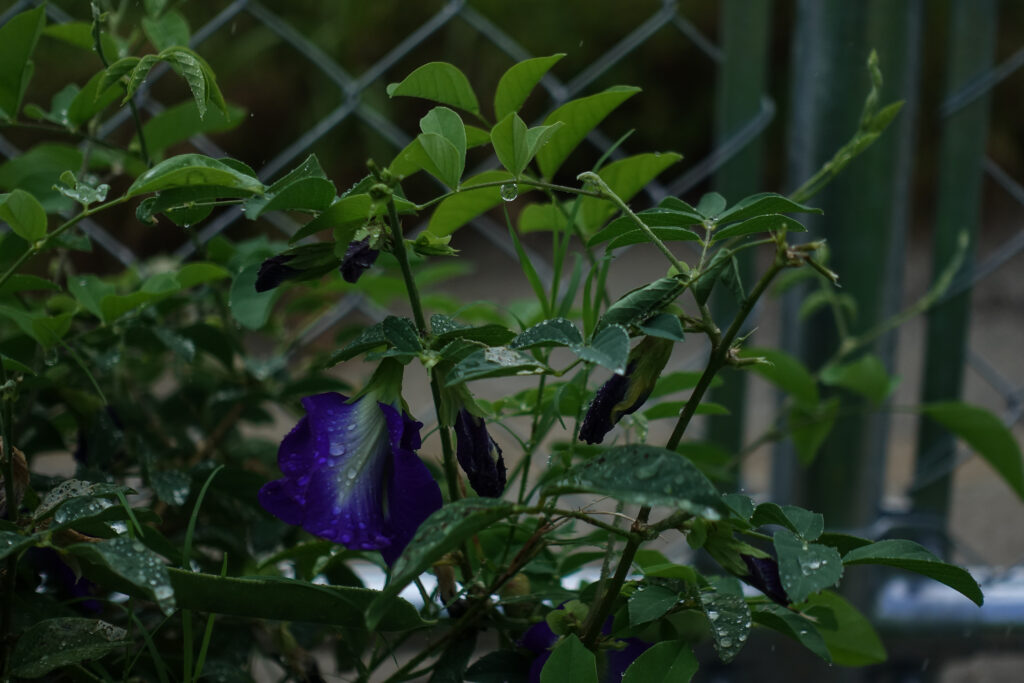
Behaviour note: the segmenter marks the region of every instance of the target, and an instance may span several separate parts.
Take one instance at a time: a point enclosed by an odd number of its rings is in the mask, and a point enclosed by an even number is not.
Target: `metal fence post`
[[[728,0],[722,4],[720,14],[720,35],[725,57],[718,73],[715,131],[716,145],[720,145],[759,113],[765,87],[768,43],[770,35],[772,0],[757,0],[750,2]],[[724,384],[712,392],[712,400],[722,403],[730,410],[730,415],[712,418],[709,422],[708,438],[732,453],[738,453],[743,446],[746,384],[744,372],[733,372],[721,374]],[[763,142],[759,135],[719,168],[713,179],[714,188],[732,203],[760,189],[763,169]],[[719,325],[727,325],[738,309],[732,296],[718,289],[712,298],[712,312]],[[752,252],[748,250],[741,253],[740,265],[743,281],[749,281],[752,268]]]
[[[968,253],[960,274],[970,269],[979,221],[985,145],[987,139],[990,99],[986,92],[949,113],[943,129],[937,209],[933,240],[933,278],[943,269],[953,256],[961,231],[969,237]],[[928,319],[922,402],[957,399],[961,392],[966,351],[970,298],[970,289],[956,295],[931,312]],[[990,69],[993,63],[996,32],[997,4],[994,0],[954,0],[951,4],[947,94],[947,104],[962,89]],[[935,423],[923,418],[919,424],[915,478],[927,481],[913,493],[914,508],[919,512],[935,516],[937,522],[944,525],[950,499],[951,475],[932,477],[931,472],[951,469],[956,447],[951,436]]]

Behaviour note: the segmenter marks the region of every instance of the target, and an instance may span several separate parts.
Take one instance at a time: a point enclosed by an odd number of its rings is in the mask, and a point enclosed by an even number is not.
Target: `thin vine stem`
[[[574,187],[557,184],[525,177],[514,179],[509,179],[498,181],[491,181],[457,188],[415,206],[417,211],[422,211],[448,198],[458,194],[470,191],[492,187],[499,187],[511,184],[522,185],[558,192],[596,198],[606,198],[603,194]]]

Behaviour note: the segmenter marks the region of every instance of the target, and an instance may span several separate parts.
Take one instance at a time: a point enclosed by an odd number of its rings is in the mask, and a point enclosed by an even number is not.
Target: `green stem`
[[[40,240],[33,244],[24,252],[17,259],[0,278],[0,288],[18,271],[22,265],[32,257],[45,250],[51,241],[85,218],[111,207],[126,202],[129,197],[120,197],[105,203],[100,204],[91,209],[86,208],[76,215],[66,221],[53,231]]]
[[[492,181],[466,186],[450,191],[421,204],[416,205],[417,211],[422,211],[452,196],[465,192],[492,187],[499,187],[512,183],[554,191],[597,198],[605,198],[603,194],[569,186],[551,183],[524,177],[513,180],[509,179],[498,181]]]
[[[141,120],[135,100],[134,95],[131,95],[128,101],[129,106],[137,132],[140,146],[140,154],[147,167],[151,167],[152,163],[148,150]],[[104,53],[102,45],[100,25],[99,19],[94,15],[92,27],[92,33],[94,48],[102,63],[106,70],[110,65]]]
[[[777,246],[776,257],[772,265],[764,274],[743,302],[731,325],[713,348],[707,365],[678,419],[675,428],[666,445],[669,450],[676,449],[715,375],[727,362],[732,343],[737,336],[745,320],[777,274],[787,266],[786,245],[780,241]],[[650,529],[646,524],[651,511],[650,506],[642,506],[631,529],[631,537],[624,548],[615,573],[588,616],[584,627],[583,644],[592,648],[600,635],[602,625],[610,613],[629,572],[636,553]]]
[[[633,220],[649,239],[666,257],[678,273],[686,273],[688,269],[675,256],[667,246],[639,216],[617,195],[597,173],[588,171],[579,175],[577,180],[597,185],[600,189],[598,196],[608,199]]]
[[[393,196],[390,196],[387,205],[393,245],[393,253],[400,267],[412,310],[415,325],[422,335],[427,333],[427,325],[418,291],[405,248],[405,241]],[[441,376],[435,367],[430,372],[430,381],[431,393],[438,421],[438,432],[442,447],[443,465],[450,498],[453,502],[460,498],[458,470],[449,429],[442,418],[442,399],[440,389]],[[464,566],[463,572],[468,568]]]

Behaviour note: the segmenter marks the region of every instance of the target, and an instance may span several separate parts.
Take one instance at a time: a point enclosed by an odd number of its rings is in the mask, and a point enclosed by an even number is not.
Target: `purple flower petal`
[[[260,490],[259,499],[264,508],[287,523],[300,526],[311,533],[354,549],[381,550],[388,557],[397,557],[422,521],[442,504],[439,488],[427,469],[409,446],[419,446],[419,423],[403,418],[391,407],[368,398],[348,403],[346,397],[336,393],[325,393],[302,399],[307,414],[282,441],[278,459],[284,478],[269,483]]]

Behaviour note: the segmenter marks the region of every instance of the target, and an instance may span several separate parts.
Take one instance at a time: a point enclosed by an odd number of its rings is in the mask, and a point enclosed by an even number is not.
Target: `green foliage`
[[[17,616],[0,637],[12,676],[70,675],[169,681],[242,674],[256,629],[294,679],[304,678],[308,651],[333,642],[337,666],[367,681],[414,630],[439,627],[426,649],[399,664],[395,680],[430,674],[429,680],[525,680],[535,657],[546,656],[541,681],[596,681],[612,677],[610,653],[641,642],[652,645],[625,668],[623,681],[687,681],[697,672],[696,644],[709,639],[722,662],[734,660],[759,626],[785,633],[825,660],[849,667],[878,663],[885,651],[867,619],[832,591],[849,565],[893,566],[947,584],[980,605],[983,597],[973,577],[908,540],[872,541],[827,531],[828,520],[810,510],[726,493],[740,455],[688,436],[691,418],[728,412],[705,395],[728,366],[757,373],[787,395],[780,417],[764,440],[790,438],[802,462],[811,463],[840,415],[857,401],[883,405],[896,383],[875,356],[847,343],[816,373],[780,350],[747,348],[738,331],[766,289],[787,268],[823,281],[807,306],[843,307],[817,242],[789,243],[810,193],[752,195],[730,204],[713,191],[692,205],[675,196],[635,213],[627,204],[682,156],[671,151],[634,154],[568,172],[574,149],[639,88],[618,86],[565,102],[531,128],[520,109],[563,54],[513,64],[496,84],[490,121],[465,74],[452,64],[432,61],[387,88],[388,95],[428,99],[416,137],[387,164],[369,163],[366,177],[336,185],[313,153],[268,186],[240,160],[172,151],[191,136],[225,131],[244,122],[243,109],[226,103],[207,61],[187,47],[192,32],[183,13],[163,0],[146,0],[141,21],[122,36],[122,9],[78,23],[44,27],[44,7],[20,13],[0,28],[0,118],[7,127],[33,120],[65,142],[43,140],[0,168],[0,218],[7,226],[0,256],[0,342],[4,480],[0,551]],[[223,206],[234,206],[253,221],[284,211],[303,223],[286,244],[261,237],[216,236],[186,263],[165,256],[101,275],[77,268],[67,251],[89,247],[82,220],[117,207],[134,211],[139,232],[194,228]],[[436,287],[469,270],[457,258],[461,228],[498,206],[534,301],[497,308],[441,293]],[[419,491],[398,476],[384,485],[373,478],[409,467],[405,458],[442,480],[446,502],[408,532],[381,589],[361,586],[367,562],[380,564],[380,539],[311,538],[309,518],[331,509],[335,524],[364,524],[389,504],[385,526],[405,523],[392,510],[417,507]],[[285,433],[280,421],[303,397],[334,391],[382,403],[437,431],[439,448],[387,412],[383,431],[359,443],[365,423],[322,426],[310,410],[281,446],[261,435]],[[969,444],[1024,498],[1020,447],[993,415],[973,406],[944,402],[919,409]],[[159,62],[183,78],[193,98],[140,121],[126,148],[65,144],[68,135],[91,142],[115,105],[129,107]],[[48,107],[23,103],[38,37],[44,34],[81,50],[99,49],[109,66],[84,82],[58,88]],[[302,353],[306,335],[322,335],[326,312],[352,292],[383,308],[398,304],[404,315],[380,314],[367,325],[336,329],[321,351]],[[634,244],[652,245],[665,256],[633,291],[617,290],[612,251]],[[882,132],[896,108],[878,106],[876,63],[873,90],[851,147],[813,182],[816,188]],[[272,510],[264,500],[279,469],[287,477],[311,448],[330,462],[320,471],[295,474],[295,510]],[[680,565],[644,545],[671,530],[716,560],[717,570]],[[74,479],[31,478],[19,455],[73,449],[77,465]],[[663,371],[676,344],[693,344],[696,336],[711,344],[703,369]],[[382,368],[362,390],[325,369],[362,357]],[[401,395],[401,380],[418,372],[430,382],[434,416]],[[93,593],[70,601],[56,570],[39,568],[47,558],[91,582]],[[736,298],[737,317],[719,328],[706,305],[716,287]],[[564,578],[589,562],[605,562],[603,580],[577,590]],[[529,628],[551,630],[550,647],[530,655],[514,646]],[[740,279],[742,251],[763,247],[762,271],[752,283]],[[499,632],[502,650],[481,654],[475,633],[482,628]],[[648,434],[649,421],[672,418],[676,425],[664,445]],[[311,477],[340,475],[354,482],[325,495]],[[697,247],[688,265],[667,247],[673,240]],[[466,176],[467,164],[489,156],[502,166]],[[781,591],[754,574],[754,567],[777,567]],[[492,437],[500,427],[519,443],[501,453]],[[550,245],[552,268],[539,268],[530,255]],[[367,456],[358,468],[341,467],[347,448]],[[415,584],[423,603],[419,609],[398,596]],[[488,401],[472,391],[513,384]],[[192,631],[198,613],[206,614],[202,637]],[[413,198],[437,180],[446,190]],[[144,38],[155,52],[131,54]],[[747,598],[740,580],[765,594]],[[466,496],[490,485],[495,497]],[[421,171],[433,180],[402,184]],[[419,579],[432,571],[437,590]]]

